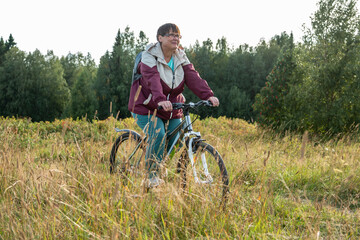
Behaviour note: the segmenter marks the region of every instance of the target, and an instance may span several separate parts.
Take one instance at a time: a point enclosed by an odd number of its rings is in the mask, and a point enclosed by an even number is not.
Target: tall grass
[[[359,142],[349,138],[320,143],[309,140],[307,136],[288,135],[281,138],[264,132],[241,120],[224,118],[196,121],[194,129],[201,132],[204,138],[221,153],[230,175],[230,194],[226,209],[220,208],[217,201],[186,191],[182,192],[176,180],[169,181],[161,187],[147,193],[138,189],[142,186],[124,185],[120,177],[109,174],[109,154],[116,135],[113,127],[137,129],[132,119],[97,121],[90,123],[84,120],[75,121],[70,119],[49,122],[33,123],[25,119],[1,118],[0,123],[0,239],[209,239],[358,239],[360,235],[360,146]]]

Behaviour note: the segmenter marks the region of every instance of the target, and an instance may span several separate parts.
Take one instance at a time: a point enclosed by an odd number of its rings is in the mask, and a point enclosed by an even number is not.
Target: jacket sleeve
[[[152,95],[152,99],[156,104],[156,106],[159,102],[167,100],[166,99],[166,97],[163,93],[163,89],[161,83],[160,75],[157,69],[157,66],[150,67],[144,63],[140,63],[140,69],[142,76],[141,83],[145,88],[149,90]]]
[[[207,100],[210,97],[214,96],[213,92],[209,86],[206,80],[202,79],[199,74],[194,68],[193,63],[192,65],[191,63],[184,66],[183,66],[185,81],[186,84],[193,93],[203,100]]]

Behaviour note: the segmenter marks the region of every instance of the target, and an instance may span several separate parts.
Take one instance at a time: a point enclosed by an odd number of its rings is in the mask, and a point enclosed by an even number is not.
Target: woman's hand
[[[169,101],[162,101],[158,103],[158,106],[160,106],[166,111],[171,111],[173,110],[172,105],[173,104]]]
[[[218,98],[213,96],[214,97],[211,97],[208,99],[212,104],[214,107],[219,106],[219,102]]]

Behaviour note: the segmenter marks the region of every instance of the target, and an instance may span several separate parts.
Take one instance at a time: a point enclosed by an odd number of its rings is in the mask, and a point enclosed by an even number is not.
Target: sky
[[[18,47],[23,51],[32,52],[38,48],[44,55],[49,50],[53,50],[55,55],[60,57],[72,53],[82,52],[84,54],[90,53],[97,63],[107,50],[111,51],[118,30],[123,31],[128,25],[137,37],[140,31],[144,31],[150,42],[156,42],[155,38],[158,27],[165,23],[175,23],[180,29],[182,37],[181,43],[185,48],[195,44],[196,40],[201,43],[209,38],[215,43],[218,39],[225,37],[230,46],[237,47],[242,44],[256,46],[261,39],[269,40],[277,34],[293,32],[296,41],[301,41],[303,25],[310,27],[310,18],[317,9],[317,0],[184,0],[180,1],[150,0],[14,0],[1,0],[0,19],[0,36],[7,40],[10,34],[12,34]]]

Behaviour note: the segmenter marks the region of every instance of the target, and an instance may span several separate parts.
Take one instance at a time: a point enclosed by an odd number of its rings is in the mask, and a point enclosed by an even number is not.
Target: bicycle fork
[[[193,148],[194,140],[200,139],[200,133],[196,132],[193,132],[188,134],[189,139],[188,156],[190,160],[190,162],[192,166],[193,173],[195,182],[201,184],[209,184],[213,182],[213,180],[208,170],[205,153],[203,151],[201,154],[201,159],[203,174],[205,175],[205,179],[207,180],[202,180],[198,177],[197,170],[195,164],[193,152]],[[190,138],[190,135],[194,135],[197,137],[194,137]]]

